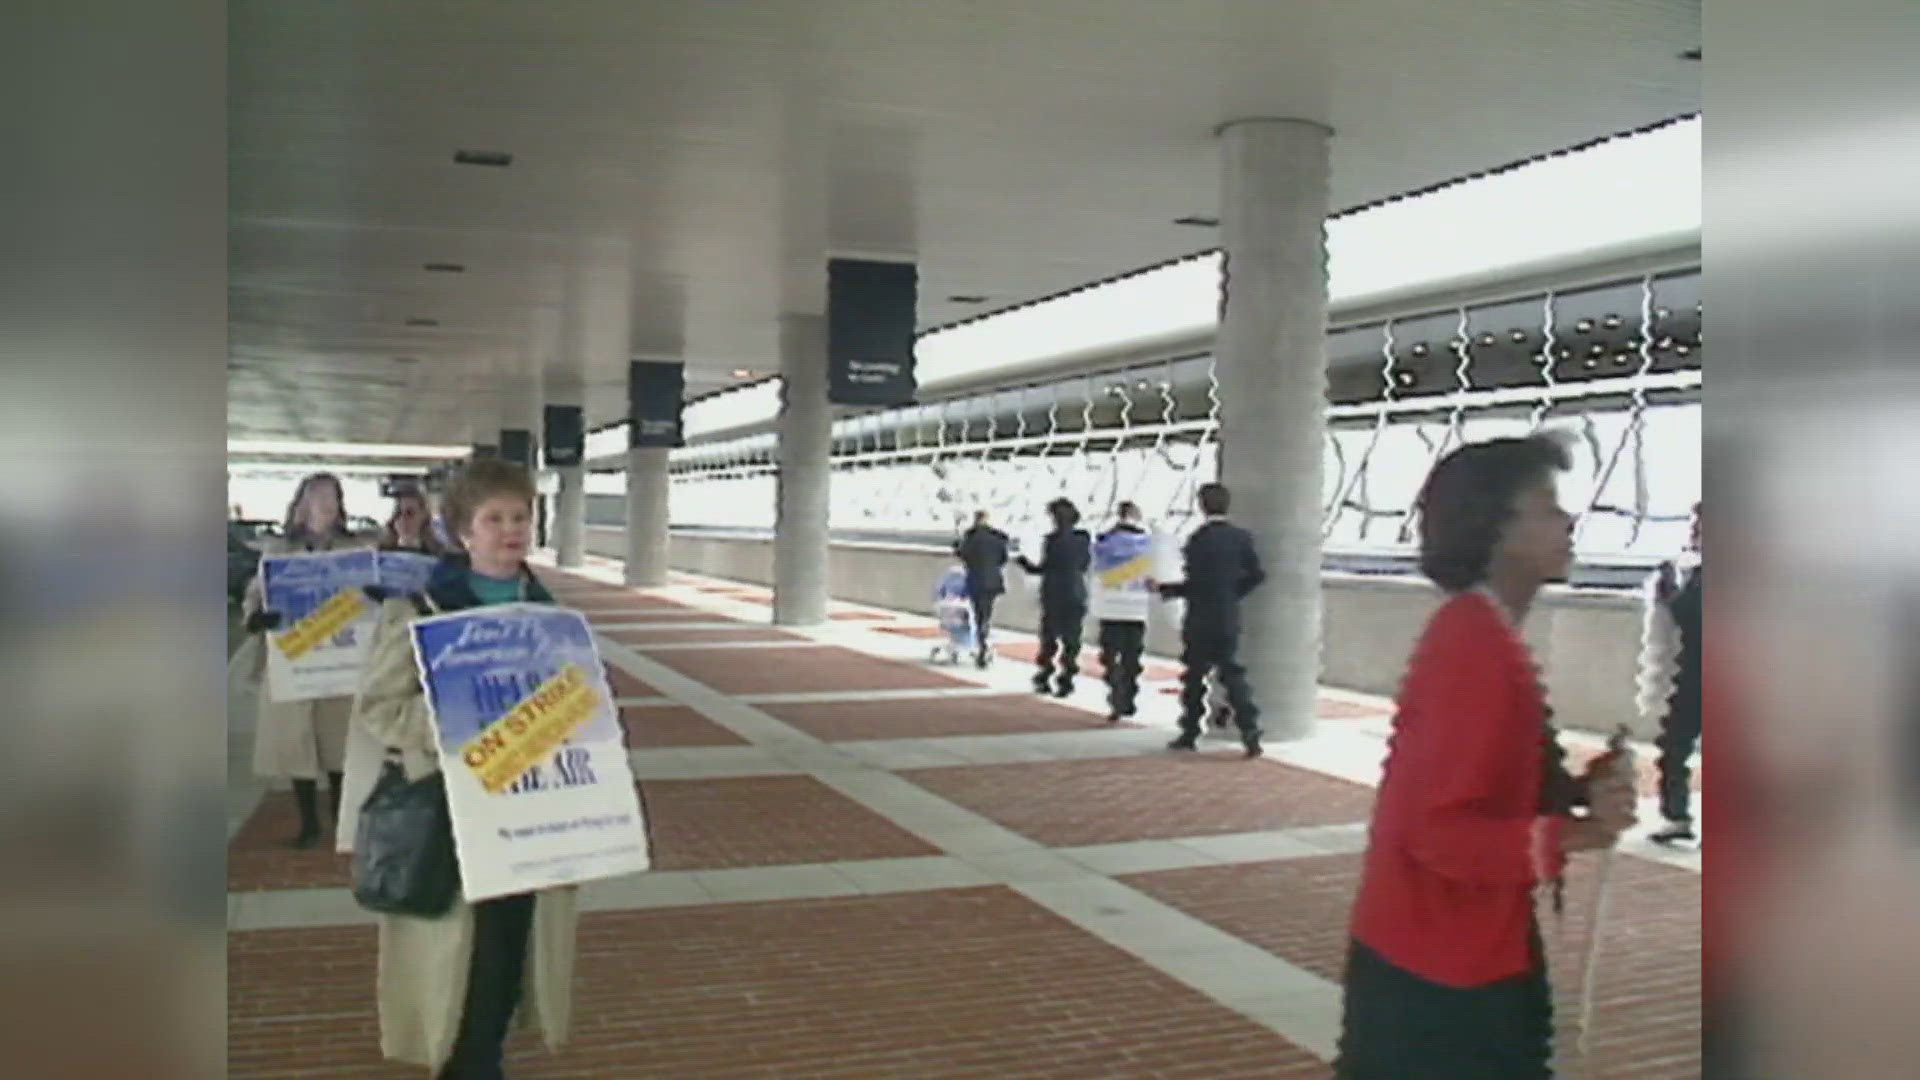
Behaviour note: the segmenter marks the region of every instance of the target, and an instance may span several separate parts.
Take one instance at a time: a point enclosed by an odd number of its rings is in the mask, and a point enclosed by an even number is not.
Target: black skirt
[[[1378,953],[1356,941],[1350,944],[1344,996],[1344,1023],[1334,1075],[1343,1080],[1541,1080],[1551,1079],[1552,1003],[1544,962],[1537,962],[1529,973],[1473,989],[1450,988],[1421,978],[1391,964]],[[1537,959],[1541,954],[1537,937],[1533,952]]]

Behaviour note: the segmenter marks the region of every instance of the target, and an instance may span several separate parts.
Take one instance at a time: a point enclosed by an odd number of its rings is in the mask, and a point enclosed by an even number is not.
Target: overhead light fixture
[[[400,457],[448,459],[463,457],[470,453],[472,447],[442,445],[317,442],[277,439],[227,439],[229,454],[273,454],[342,457]]]
[[[405,326],[410,327],[433,328],[441,325],[437,319],[414,317],[407,320]]]
[[[739,380],[753,378],[753,372],[746,369],[734,369],[731,374],[733,378]]]
[[[459,164],[504,168],[511,165],[514,157],[510,152],[463,150],[455,151],[454,161]]]
[[[955,294],[948,297],[949,302],[972,305],[984,303],[988,299],[985,295],[971,294]]]
[[[464,265],[450,262],[432,262],[424,264],[423,269],[428,272],[453,273],[463,273],[466,269]]]
[[[1189,215],[1174,220],[1173,224],[1194,227],[1217,227],[1220,223],[1218,218],[1202,215]]]

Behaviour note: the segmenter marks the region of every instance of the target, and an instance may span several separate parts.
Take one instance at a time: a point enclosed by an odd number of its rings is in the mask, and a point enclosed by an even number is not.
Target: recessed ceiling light
[[[1216,227],[1220,224],[1218,218],[1201,215],[1191,215],[1173,220],[1175,225],[1197,227]]]
[[[438,327],[440,324],[437,319],[414,317],[416,318],[409,318],[406,322],[406,326],[411,327],[423,327],[427,328]]]
[[[948,297],[949,302],[964,304],[980,304],[986,302],[987,297],[983,295],[973,294],[955,294]]]
[[[746,369],[735,369],[731,374],[734,379],[747,379],[753,377],[753,372]]]
[[[424,264],[423,269],[428,272],[455,273],[463,273],[466,269],[464,265],[450,262],[432,262]]]
[[[493,151],[457,150],[454,156],[454,161],[459,164],[495,167],[510,167],[514,156],[509,152]]]

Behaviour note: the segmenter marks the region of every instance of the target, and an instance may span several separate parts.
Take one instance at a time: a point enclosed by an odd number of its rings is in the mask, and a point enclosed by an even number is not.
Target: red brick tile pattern
[[[631,749],[659,749],[747,745],[747,740],[687,707],[672,705],[668,706],[627,706],[620,710],[621,721],[626,733],[626,746]]]
[[[805,639],[799,635],[769,627],[743,625],[737,627],[709,628],[640,627],[600,631],[607,637],[616,642],[644,650],[647,646],[674,643],[801,641]]]
[[[1700,1075],[1700,875],[1631,856],[1616,856],[1597,985],[1590,1075],[1599,1080],[1680,1080]],[[1342,978],[1347,941],[1346,928],[1361,861],[1359,854],[1231,866],[1185,869],[1127,876],[1121,880],[1169,904],[1332,981]],[[1595,856],[1576,857],[1566,885],[1565,935],[1553,918],[1544,927],[1557,998],[1563,1006],[1562,1025],[1575,1025],[1585,931],[1591,917],[1597,882]]]
[[[603,664],[612,691],[617,698],[642,697],[662,697],[661,692],[624,669],[612,663]]]
[[[946,1078],[1027,1077],[1074,1080],[1144,1077],[1324,1078],[1331,1072],[1306,1052],[1003,888],[983,888],[885,896],[589,914],[581,925],[574,1038],[558,1055],[548,1055],[530,1032],[515,1035],[507,1071],[526,1080],[593,1077],[836,1080],[885,1077]],[[379,1063],[373,998],[374,934],[368,927],[234,934],[229,953],[229,1075],[240,1079],[293,1075],[384,1080],[422,1075]]]
[[[653,850],[653,865],[660,870],[701,870],[937,855],[939,850],[809,776],[756,776],[715,779],[644,781],[641,786]]]
[[[349,883],[349,856],[333,853],[334,836],[329,828],[318,847],[298,852],[284,844],[298,832],[297,810],[290,792],[268,792],[228,845],[228,891],[242,892],[325,887],[346,887]],[[325,791],[321,795],[324,814]]]
[[[661,609],[607,608],[583,612],[591,625],[602,626],[628,624],[701,622],[706,623],[736,623],[745,624],[745,620],[697,609]]]
[[[869,656],[839,647],[808,647],[741,650],[689,650],[660,653],[652,659],[723,694],[737,695],[845,690],[932,689],[969,685],[948,676],[913,664]]]
[[[764,711],[820,739],[831,741],[1015,734],[1111,727],[1102,716],[1048,702],[1033,695],[1009,695],[875,701],[775,704],[759,706]]]
[[[1272,761],[1243,761],[1235,743],[1233,754],[1168,754],[1144,757],[905,770],[903,777],[1044,845],[1060,847],[1258,831],[1364,820],[1371,813],[1372,789]]]

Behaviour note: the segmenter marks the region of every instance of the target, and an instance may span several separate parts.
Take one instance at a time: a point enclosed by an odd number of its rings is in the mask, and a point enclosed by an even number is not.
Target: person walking
[[[1660,810],[1666,824],[1648,838],[1665,845],[1697,842],[1691,806],[1691,760],[1702,733],[1702,644],[1703,562],[1695,565],[1682,584],[1673,563],[1663,564],[1655,586],[1655,601],[1671,619],[1679,639],[1672,684],[1657,740]],[[1697,553],[1701,547],[1701,509],[1695,505],[1689,547]]]
[[[1091,540],[1088,532],[1077,527],[1082,516],[1072,501],[1061,497],[1047,507],[1056,528],[1046,537],[1041,560],[1036,562],[1022,555],[1019,561],[1022,569],[1041,578],[1041,618],[1038,669],[1033,679],[1036,692],[1063,698],[1070,697],[1074,688],[1088,607],[1087,574],[1091,566]]]
[[[317,846],[323,830],[318,797],[318,781],[323,773],[328,780],[328,823],[337,823],[343,781],[347,727],[353,697],[344,695],[285,702],[274,702],[264,679],[260,688],[253,763],[256,774],[267,779],[290,779],[300,826],[288,845],[299,850]],[[338,478],[330,473],[314,473],[301,480],[289,504],[281,535],[261,542],[262,556],[331,551],[372,546],[375,538],[352,532],[343,509],[343,488]],[[268,608],[260,576],[256,573],[245,589],[242,610],[247,632],[262,635],[283,628],[283,613]]]
[[[991,624],[997,599],[1007,590],[1004,569],[1010,557],[1010,541],[1006,534],[992,526],[985,510],[976,514],[973,525],[955,544],[954,551],[966,570],[966,587],[973,608],[977,642],[976,667],[983,669],[988,666],[991,654],[989,640]]]
[[[1186,581],[1178,583],[1155,583],[1163,598],[1187,600],[1183,625],[1184,665],[1180,735],[1168,744],[1170,750],[1195,751],[1207,709],[1208,673],[1218,671],[1248,759],[1262,755],[1259,715],[1238,651],[1242,625],[1240,603],[1267,579],[1255,549],[1251,534],[1228,521],[1232,495],[1224,485],[1210,482],[1201,488],[1198,498],[1206,523],[1189,538],[1184,550]]]
[[[578,920],[578,887],[564,885],[468,903],[457,898],[451,911],[437,918],[384,914],[379,917],[377,994],[382,1054],[390,1059],[431,1069],[437,1080],[503,1080],[504,1044],[514,1020],[540,1028],[549,1051],[557,1050],[567,1037],[571,1017]],[[440,613],[515,602],[553,603],[553,599],[527,567],[535,486],[525,467],[504,460],[483,459],[464,469],[447,496],[447,515],[462,543],[462,551],[443,555],[420,597],[385,599],[353,718],[414,781],[439,771],[440,756],[410,631],[411,622],[425,612]]]
[[[1571,464],[1564,445],[1536,435],[1469,445],[1452,452],[1434,468],[1418,501],[1421,571],[1448,595],[1415,646],[1401,689],[1352,916],[1344,985],[1344,1019],[1333,1074],[1343,1080],[1549,1080],[1553,1037],[1552,1001],[1535,905],[1536,887],[1557,890],[1569,852],[1609,848],[1633,822],[1634,788],[1626,758],[1606,757],[1579,779],[1569,776],[1521,625],[1541,585],[1566,578],[1572,559],[1572,518],[1557,501],[1556,476]]]
[[[1134,587],[1134,579],[1109,582],[1106,575],[1134,573],[1141,562],[1151,563],[1153,541],[1141,522],[1141,511],[1135,503],[1126,500],[1117,506],[1117,523],[1094,542],[1094,559],[1097,571],[1102,577],[1094,612],[1099,618],[1100,659],[1108,692],[1110,724],[1135,716],[1151,593]]]

